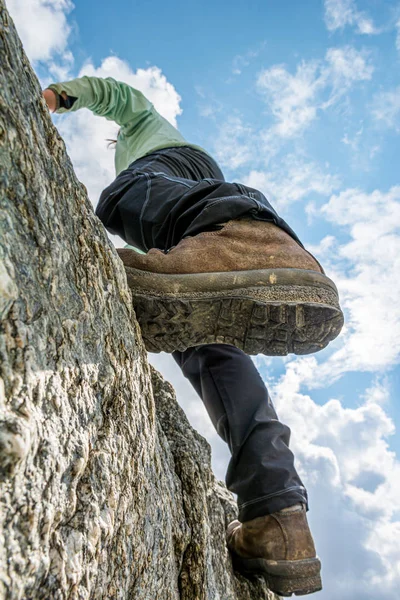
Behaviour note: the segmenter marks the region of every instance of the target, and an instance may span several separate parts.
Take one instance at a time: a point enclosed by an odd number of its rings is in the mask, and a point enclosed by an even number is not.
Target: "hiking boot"
[[[322,349],[339,334],[343,324],[343,316],[339,305],[337,287],[324,273],[319,263],[286,232],[272,223],[248,218],[227,221],[220,230],[204,232],[192,237],[186,237],[166,253],[152,248],[145,256],[130,249],[117,249],[126,269],[128,284],[132,291],[134,306],[147,350],[153,352],[183,350],[196,345],[218,343],[232,344],[251,356],[260,353],[267,355],[308,354]]]
[[[272,591],[281,596],[304,595],[321,590],[322,586],[320,573],[321,565],[316,555],[313,539],[307,522],[305,505],[298,504],[281,511],[241,523],[237,519],[228,525],[226,536],[228,548],[231,552],[234,569],[245,575],[262,575],[266,580],[268,586]]]

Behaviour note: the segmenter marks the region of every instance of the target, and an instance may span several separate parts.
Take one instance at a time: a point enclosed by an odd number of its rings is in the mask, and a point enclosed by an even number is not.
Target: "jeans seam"
[[[262,500],[266,500],[270,498],[285,494],[285,493],[296,490],[301,490],[305,491],[305,488],[302,486],[293,486],[281,491],[272,493],[244,503],[237,505],[241,508],[242,508],[251,504],[253,504]]]

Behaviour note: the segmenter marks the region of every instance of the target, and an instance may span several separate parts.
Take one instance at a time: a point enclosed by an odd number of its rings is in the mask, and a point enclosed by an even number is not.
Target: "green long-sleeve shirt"
[[[70,109],[58,108],[57,113],[73,112],[81,108],[89,108],[95,115],[102,116],[117,123],[120,127],[115,152],[115,167],[117,175],[126,168],[134,161],[156,150],[168,147],[188,146],[206,152],[203,148],[188,143],[175,127],[159,114],[151,102],[139,91],[122,82],[117,81],[110,77],[104,78],[85,76],[66,82],[52,84],[48,87],[60,94],[64,91],[68,96],[78,98]]]

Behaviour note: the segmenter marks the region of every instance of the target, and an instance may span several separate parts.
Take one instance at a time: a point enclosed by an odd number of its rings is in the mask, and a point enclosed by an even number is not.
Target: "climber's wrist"
[[[50,112],[54,112],[59,108],[60,104],[59,96],[54,90],[47,88],[42,93],[43,97],[45,100]]]
[[[60,94],[50,88],[48,88],[43,91],[43,96],[46,101],[48,107],[51,112],[56,112],[60,108],[70,109],[73,105],[77,98],[68,96],[65,91]]]

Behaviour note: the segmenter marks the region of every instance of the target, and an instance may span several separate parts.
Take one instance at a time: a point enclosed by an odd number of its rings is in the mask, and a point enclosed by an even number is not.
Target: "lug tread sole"
[[[263,576],[269,589],[280,596],[289,597],[293,595],[302,596],[322,590],[322,583],[320,574],[321,568],[321,564],[318,558],[293,561],[272,561],[261,559],[248,559],[242,558],[235,554],[232,554],[232,563],[235,570],[248,577]]]
[[[191,299],[178,297],[168,298],[137,294],[133,292],[133,303],[146,348],[150,352],[172,352],[176,350],[184,351],[189,347],[205,344],[221,343],[234,345],[250,355],[262,354],[274,356],[284,356],[290,353],[301,355],[309,354],[325,348],[339,333],[343,325],[343,316],[341,310],[336,305],[302,301],[301,294],[298,302],[263,301],[259,298],[241,296],[209,297]]]
[[[150,352],[164,352],[182,351],[197,345],[218,343],[234,345],[250,355],[262,354],[274,356],[284,356],[290,353],[302,355],[316,352],[326,347],[339,333],[343,325],[343,315],[340,308],[336,286],[329,278],[318,272],[294,269],[283,269],[177,275],[153,273],[126,267],[127,279],[132,293],[133,303],[146,348]]]

